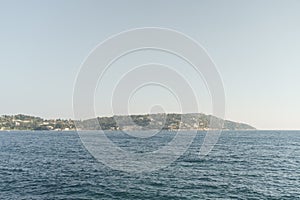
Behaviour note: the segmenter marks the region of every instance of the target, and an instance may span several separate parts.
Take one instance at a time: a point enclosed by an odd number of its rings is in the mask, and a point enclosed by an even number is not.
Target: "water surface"
[[[149,173],[133,174],[113,170],[96,161],[82,145],[77,132],[5,132],[0,132],[0,199],[300,199],[300,131],[229,131],[223,132],[219,141],[211,153],[203,159],[199,159],[197,154],[205,132],[199,133],[187,152],[169,167]],[[136,140],[116,132],[108,132],[110,139],[126,150],[138,152],[153,151],[172,139],[172,133],[166,132],[150,139]]]

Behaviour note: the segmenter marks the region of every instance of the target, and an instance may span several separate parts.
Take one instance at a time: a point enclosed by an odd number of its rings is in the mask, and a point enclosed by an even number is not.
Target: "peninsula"
[[[220,119],[211,115],[207,115],[200,113],[178,114],[173,113],[169,114],[160,113],[158,114],[132,115],[127,116],[123,115],[108,117],[99,117],[85,120],[59,119],[48,119],[20,114],[16,115],[4,115],[0,117],[0,130],[54,130],[58,131],[65,130],[116,130],[148,130],[152,129],[175,130],[181,129],[182,130],[203,130],[216,129],[231,130],[253,130],[255,128],[247,124]]]

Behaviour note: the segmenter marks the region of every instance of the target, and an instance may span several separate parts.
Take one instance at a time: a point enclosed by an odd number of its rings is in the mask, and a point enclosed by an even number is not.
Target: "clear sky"
[[[47,118],[72,118],[72,95],[74,83],[81,64],[93,48],[108,37],[121,31],[139,27],[164,27],[174,29],[184,33],[198,41],[207,51],[216,64],[222,77],[226,96],[226,118],[236,121],[246,122],[260,129],[300,129],[300,11],[300,0],[231,0],[223,1],[209,0],[181,1],[169,0],[161,1],[155,0],[147,1],[143,0],[117,1],[113,0],[101,1],[67,1],[53,0],[45,1],[33,0],[21,1],[8,0],[0,2],[0,85],[1,89],[0,114],[14,114],[21,113],[35,115]],[[138,99],[144,96],[140,94],[134,98]],[[102,115],[110,115],[103,110]],[[210,112],[205,107],[203,112]]]

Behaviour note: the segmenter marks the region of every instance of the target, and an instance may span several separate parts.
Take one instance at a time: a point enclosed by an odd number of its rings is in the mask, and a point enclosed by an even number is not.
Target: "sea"
[[[80,199],[84,200],[103,199],[157,199],[161,200],[194,199],[300,199],[300,131],[223,131],[217,143],[209,154],[203,158],[199,157],[199,150],[206,132],[199,131],[187,151],[171,164],[158,170],[139,173],[121,171],[111,168],[93,157],[85,147],[76,131],[0,131],[0,200],[14,199]],[[172,139],[176,133],[168,131],[162,131],[156,136],[141,139],[127,136],[119,131],[108,131],[106,133],[113,143],[127,151],[152,151],[160,148]]]

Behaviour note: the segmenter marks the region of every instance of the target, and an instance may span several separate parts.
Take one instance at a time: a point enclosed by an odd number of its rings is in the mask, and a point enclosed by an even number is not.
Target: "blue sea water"
[[[12,131],[8,132],[2,131],[0,135],[0,199],[146,199],[290,199],[300,199],[300,131],[227,131],[223,132],[217,144],[209,155],[201,160],[197,154],[205,133],[203,132],[198,133],[194,141],[186,153],[170,166],[157,171],[137,174],[117,171],[105,166],[92,157],[82,144],[77,132],[40,132]],[[172,139],[173,135],[169,132],[164,132],[159,135],[148,140],[138,140],[124,136],[118,132],[107,133],[113,142],[125,149],[138,152],[142,147],[142,151],[155,150]]]

